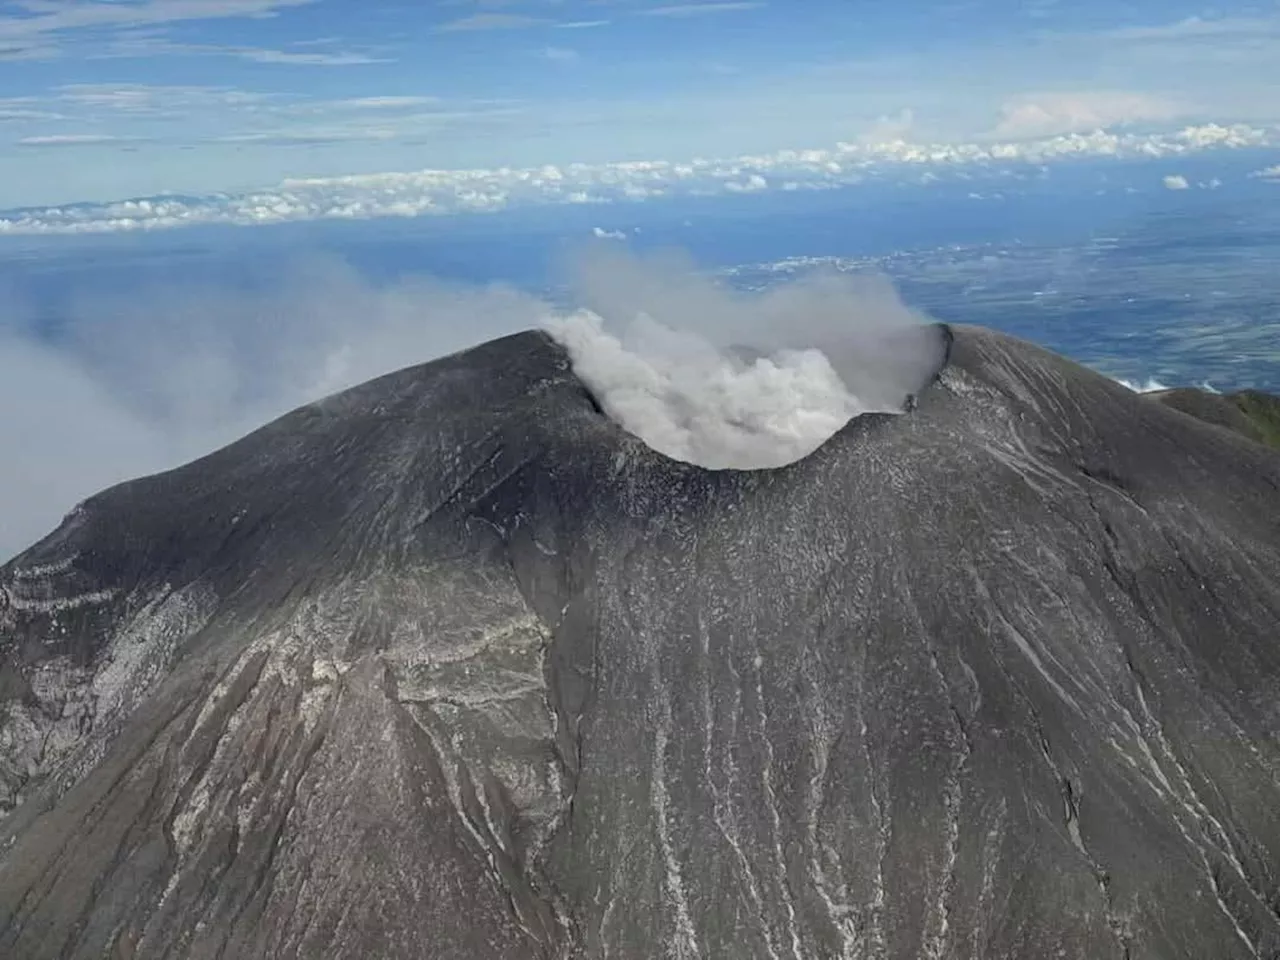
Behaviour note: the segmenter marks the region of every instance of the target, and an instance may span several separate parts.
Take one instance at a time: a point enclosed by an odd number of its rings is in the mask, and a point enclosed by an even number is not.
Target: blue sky
[[[0,209],[151,196],[251,190],[285,180],[405,171],[721,157],[850,143],[1017,143],[1103,128],[1137,135],[1208,123],[1272,126],[1280,119],[1280,5],[1026,0],[888,3],[841,0],[676,3],[648,0],[0,0]]]

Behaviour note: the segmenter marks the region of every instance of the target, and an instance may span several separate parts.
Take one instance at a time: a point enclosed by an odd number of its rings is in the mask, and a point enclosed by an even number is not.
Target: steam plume
[[[62,305],[62,333],[56,341],[40,333],[36,308],[0,291],[0,461],[0,563],[50,530],[76,502],[118,481],[169,468],[208,452],[290,409],[392,370],[518,330],[548,325],[570,350],[579,373],[623,426],[673,456],[712,466],[769,467],[802,457],[863,410],[896,410],[939,361],[936,332],[922,325],[883,282],[826,276],[757,295],[732,293],[701,276],[676,254],[640,260],[620,250],[589,253],[572,266],[572,299],[582,310],[558,317],[548,303],[511,289],[464,287],[421,277],[376,285],[334,258],[299,257],[291,268],[240,289],[173,281],[136,285],[126,294],[78,290]]]
[[[770,468],[792,462],[812,452],[855,416],[869,411],[896,412],[942,363],[942,336],[901,303],[889,283],[877,278],[819,274],[757,295],[734,292],[700,275],[678,254],[665,254],[647,260],[601,249],[578,263],[575,287],[587,309],[549,321],[548,330],[569,350],[576,370],[612,417],[659,452],[710,468]]]

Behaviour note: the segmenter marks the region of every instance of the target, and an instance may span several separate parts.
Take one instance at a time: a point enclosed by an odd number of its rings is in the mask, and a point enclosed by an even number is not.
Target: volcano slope
[[[909,414],[860,416],[804,461],[768,472],[709,471],[661,457],[604,416],[554,341],[529,332],[385,377],[295,412],[193,465],[114,488],[80,505],[52,535],[1,570],[0,956],[18,958],[807,958],[1272,958],[1280,956],[1280,455],[1161,405],[1028,344],[974,328],[942,329],[950,359]]]

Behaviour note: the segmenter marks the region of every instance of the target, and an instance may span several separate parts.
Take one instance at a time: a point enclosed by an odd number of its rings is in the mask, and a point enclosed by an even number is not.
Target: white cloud
[[[133,143],[138,142],[136,138],[123,137],[104,134],[59,134],[25,137],[18,140],[17,145],[25,147],[58,147],[81,146],[97,146],[110,144]]]
[[[548,25],[550,21],[544,18],[518,14],[498,13],[478,13],[443,23],[436,29],[440,32],[466,32],[499,30],[522,29]]]
[[[60,52],[59,43],[78,32],[89,30],[122,30],[150,26],[171,25],[184,22],[271,16],[284,9],[308,5],[318,0],[139,0],[135,2],[84,2],[80,0],[22,0],[9,6],[10,11],[16,7],[20,13],[0,11],[0,56],[7,54],[10,58],[35,58],[56,56]]]
[[[741,2],[710,2],[671,4],[648,8],[637,11],[641,15],[674,18],[684,18],[715,14],[754,10],[765,6],[765,2],[748,2],[744,0]]]
[[[1190,189],[1190,185],[1186,177],[1181,175],[1165,175],[1162,180],[1163,186],[1167,189],[1173,191],[1182,191]]]
[[[223,52],[253,62],[267,64],[318,66],[355,66],[393,62],[388,58],[378,57],[364,53],[339,51],[333,52],[292,51],[260,48],[228,48],[210,48],[209,52]]]
[[[882,143],[900,141],[907,141],[915,124],[915,113],[910,108],[901,110],[898,114],[878,118],[859,138],[862,143]]]
[[[1172,120],[1187,113],[1186,108],[1166,99],[1139,93],[1108,91],[1029,94],[1010,100],[1003,105],[1000,119],[994,131],[996,136],[1016,139],[1104,129],[1124,124]]]
[[[361,219],[494,211],[522,205],[608,203],[659,197],[826,189],[910,174],[917,179],[937,178],[935,171],[960,175],[966,168],[1014,170],[1083,158],[1175,158],[1202,151],[1280,144],[1280,131],[1242,125],[1224,126],[1210,124],[1159,134],[1096,132],[1030,140],[920,145],[899,140],[881,143],[842,143],[831,149],[785,150],[767,154],[676,162],[662,160],[494,169],[429,170],[287,180],[271,188],[203,197],[158,197],[0,212],[0,234],[98,233],[160,229],[197,224],[252,224],[334,219]],[[383,124],[247,131],[222,140],[244,144],[289,144],[392,140],[401,129]]]
[[[592,235],[598,239],[606,239],[624,241],[628,239],[625,232],[617,230],[609,230],[598,226],[592,227]]]
[[[95,111],[106,111],[137,115],[156,115],[175,112],[181,116],[189,116],[191,111],[220,107],[242,108],[264,104],[276,99],[272,95],[247,91],[229,87],[190,85],[155,85],[136,83],[107,84],[103,83],[64,84],[56,89],[56,101]]]
[[[580,57],[577,51],[567,48],[551,46],[547,46],[538,51],[538,55],[542,58],[549,61],[559,63],[569,63],[577,61]]]
[[[1250,177],[1273,181],[1280,181],[1280,163],[1254,172],[1249,175]]]
[[[0,122],[13,121],[47,121],[66,120],[65,115],[48,111],[34,110],[28,108],[8,107],[0,105]]]
[[[332,46],[334,41],[330,39],[293,41],[286,49],[268,48],[240,45],[176,42],[161,35],[128,33],[108,43],[102,56],[110,58],[129,58],[164,56],[200,57],[228,57],[255,63],[283,65],[345,67],[394,62],[391,58],[379,56],[372,52],[322,48]]]
[[[330,127],[283,129],[275,132],[261,131],[227,135],[216,138],[213,142],[231,144],[248,144],[288,146],[293,145],[313,145],[360,142],[386,142],[397,138],[398,130],[388,127],[349,127]]]
[[[763,191],[769,189],[769,180],[757,173],[753,173],[744,180],[729,180],[724,183],[724,190],[733,193],[750,193]]]
[[[609,25],[612,21],[600,19],[601,20],[587,20],[560,22],[554,25],[557,29],[594,29],[604,27]]]
[[[325,102],[319,106],[338,109],[369,110],[398,110],[433,105],[442,102],[436,97],[406,95],[398,96],[373,96],[353,98]]]

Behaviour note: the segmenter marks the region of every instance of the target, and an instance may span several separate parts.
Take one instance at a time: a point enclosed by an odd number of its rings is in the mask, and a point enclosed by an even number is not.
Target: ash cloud
[[[0,563],[49,532],[77,502],[115,483],[179,465],[219,447],[289,410],[375,376],[519,330],[548,327],[570,348],[578,371],[622,425],[664,453],[711,466],[771,466],[800,458],[864,410],[893,410],[940,363],[935,334],[899,303],[887,283],[827,277],[756,295],[732,293],[707,280],[677,255],[637,260],[616,243],[573,264],[570,302],[581,309],[570,314],[515,289],[466,287],[421,277],[376,285],[336,258],[302,258],[264,283],[234,290],[208,283],[156,282],[110,296],[89,289],[67,300],[58,339],[36,334],[35,308],[0,290],[0,295],[0,510]]]

